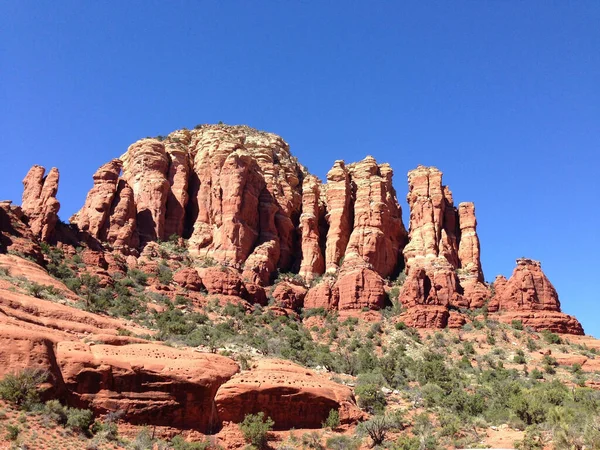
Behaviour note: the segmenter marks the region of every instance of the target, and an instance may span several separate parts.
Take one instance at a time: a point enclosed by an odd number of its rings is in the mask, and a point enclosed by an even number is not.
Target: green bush
[[[62,425],[66,425],[68,419],[67,410],[58,400],[50,400],[45,404],[43,413],[49,418],[58,424]]]
[[[326,448],[332,450],[357,450],[360,448],[361,442],[359,439],[353,437],[342,435],[329,437],[326,442]]]
[[[559,335],[556,334],[548,330],[543,330],[541,333],[544,340],[549,344],[562,344],[562,340]]]
[[[142,286],[144,286],[147,284],[148,276],[147,274],[138,269],[132,269],[128,271],[128,277],[130,278],[136,283]]]
[[[67,419],[66,426],[70,429],[87,433],[90,427],[94,421],[94,416],[91,410],[72,408],[67,409]]]
[[[361,374],[358,378],[355,393],[358,397],[358,405],[362,408],[370,412],[381,413],[384,411],[387,403],[386,398],[381,389],[385,381],[381,375],[369,374]]]
[[[206,450],[211,447],[210,442],[206,441],[192,442],[187,442],[183,437],[178,435],[172,438],[170,442],[171,447],[175,450]]]
[[[167,265],[163,264],[159,264],[157,278],[159,282],[163,285],[168,285],[172,282],[173,278],[173,273],[172,271]]]
[[[366,421],[361,424],[366,433],[368,434],[371,439],[373,443],[373,447],[380,445],[384,442],[387,433],[392,427],[390,420],[386,416],[382,415],[377,415]]]
[[[7,434],[6,437],[9,441],[15,441],[17,440],[20,433],[20,429],[19,427],[15,425],[7,424],[6,427]]]
[[[526,362],[525,355],[523,351],[524,350],[518,349],[516,352],[516,353],[513,358],[514,363],[519,364],[525,364]]]
[[[12,374],[7,374],[0,382],[0,398],[25,409],[29,409],[35,404],[39,402],[38,386],[48,378],[48,373],[40,369],[26,368],[19,372]]]
[[[323,428],[330,428],[334,431],[340,425],[340,421],[339,412],[335,409],[331,409],[333,410],[330,410],[329,414],[326,420],[322,423]]]
[[[523,324],[521,320],[517,320],[515,319],[511,321],[511,326],[516,330],[522,331],[523,329]]]
[[[242,422],[239,426],[245,440],[249,443],[259,448],[264,448],[267,444],[269,432],[272,430],[274,423],[270,416],[265,419],[263,411],[256,414],[247,414]]]

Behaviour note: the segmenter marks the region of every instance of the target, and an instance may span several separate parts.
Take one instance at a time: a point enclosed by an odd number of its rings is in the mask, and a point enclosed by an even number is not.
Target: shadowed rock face
[[[465,320],[458,311],[480,308],[489,303],[490,310],[507,311],[561,313],[557,297],[543,273],[528,263],[507,282],[500,280],[495,284],[496,298],[485,282],[480,259],[481,250],[474,204],[466,202],[455,206],[451,190],[442,184],[442,172],[434,167],[420,166],[408,173],[409,233],[405,229],[392,180],[393,173],[388,164],[378,164],[372,156],[351,164],[336,160],[324,183],[310,173],[291,155],[288,144],[279,136],[242,126],[204,125],[192,130],[177,130],[162,140],[146,138],[131,145],[124,155],[103,165],[93,176],[94,183],[81,210],[70,219],[79,229],[79,238],[86,243],[95,242],[95,251],[118,252],[128,256],[128,264],[135,265],[150,243],[178,236],[188,240],[184,243],[192,257],[220,265],[178,275],[178,283],[193,290],[206,289],[213,294],[237,296],[266,305],[268,294],[283,309],[321,308],[345,311],[379,310],[386,305],[390,283],[403,269],[406,277],[398,299],[407,310],[402,319],[409,325],[424,327],[460,326]],[[22,222],[35,238],[52,240],[59,205],[55,197],[58,187],[58,171],[53,168],[45,178],[43,167],[33,166],[24,181]],[[306,285],[302,290],[290,287],[270,288],[278,272],[296,272]],[[559,324],[555,317],[548,322],[548,327],[580,333],[580,326]],[[4,249],[12,245],[11,231],[0,230]],[[545,326],[536,318],[528,320],[538,328]],[[8,206],[4,207],[7,217],[17,211]],[[504,284],[509,289],[500,296]]]

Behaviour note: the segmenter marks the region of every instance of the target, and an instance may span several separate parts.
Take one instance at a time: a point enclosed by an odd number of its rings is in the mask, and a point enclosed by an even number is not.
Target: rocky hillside
[[[390,386],[388,395],[409,398],[416,384],[429,384],[412,369],[441,351],[424,346],[421,337],[455,333],[446,350],[471,369],[475,357],[486,350],[465,349],[464,335],[472,330],[490,346],[532,352],[540,348],[530,343],[544,339],[550,344],[562,343],[588,356],[564,364],[594,367],[594,340],[587,340],[578,320],[561,312],[558,294],[536,260],[518,259],[512,276],[486,283],[480,259],[481,250],[473,202],[456,205],[439,169],[420,166],[408,172],[409,223],[407,232],[392,181],[393,170],[369,156],[356,163],[336,161],[323,182],[309,173],[292,155],[282,137],[243,126],[203,125],[191,130],[178,130],[165,137],[143,139],[131,145],[123,155],[98,168],[83,207],[65,224],[58,219],[59,169],[35,166],[26,174],[21,207],[0,201],[0,375],[37,366],[46,374],[42,397],[63,399],[70,408],[90,409],[97,417],[120,412],[126,424],[163,426],[166,435],[188,430],[204,434],[225,433],[221,445],[237,447],[228,434],[228,424],[242,423],[247,414],[263,413],[274,421],[274,430],[319,428],[334,410],[345,432],[382,410],[364,399],[380,396],[354,387],[365,375],[384,377],[370,385]],[[459,388],[474,395],[474,378],[466,376]],[[582,377],[576,383],[598,388],[600,380]],[[417,412],[428,405],[416,400],[403,405]],[[543,368],[541,357],[528,358],[533,366]],[[450,381],[431,380],[447,390]],[[393,365],[408,358],[406,368]]]

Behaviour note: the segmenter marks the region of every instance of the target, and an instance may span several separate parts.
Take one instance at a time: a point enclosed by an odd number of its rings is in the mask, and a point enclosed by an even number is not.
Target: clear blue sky
[[[418,164],[439,166],[457,201],[476,202],[485,278],[491,281],[498,272],[510,276],[518,256],[537,258],[559,292],[564,311],[578,316],[588,333],[600,337],[599,259],[600,69],[600,1],[417,1],[413,2],[357,1],[43,1],[7,0],[0,3],[0,141],[2,172],[0,197],[20,201],[21,181],[31,164],[59,167],[61,175],[59,195],[65,220],[82,205],[96,167],[121,154],[134,140],[204,123],[245,124],[280,134],[290,143],[293,153],[314,173],[322,178],[336,159],[355,161],[369,154],[392,165],[406,223],[406,172]]]

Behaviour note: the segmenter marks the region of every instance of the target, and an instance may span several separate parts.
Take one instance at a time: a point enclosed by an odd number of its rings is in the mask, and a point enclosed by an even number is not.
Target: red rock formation
[[[278,136],[241,127],[210,126],[196,130],[193,139],[193,169],[201,183],[195,201],[198,207],[198,213],[190,243],[191,249],[220,261],[240,266],[246,262],[246,269],[257,273],[258,279],[265,279],[264,273],[278,266],[286,268],[290,264],[294,238],[294,227],[291,217],[299,216],[301,200],[299,180],[301,168],[290,154],[288,145]],[[261,267],[254,267],[252,258],[249,264],[246,260],[258,245],[256,262]]]
[[[323,308],[326,310],[335,310],[338,308],[339,300],[339,290],[335,284],[335,280],[330,277],[325,277],[320,282],[310,289],[305,297],[304,304],[305,309]]]
[[[481,269],[479,240],[476,231],[475,209],[473,203],[462,203],[457,210],[453,204],[452,194],[448,188],[442,185],[442,174],[437,168],[420,166],[408,174],[409,188],[407,199],[411,210],[410,221],[409,242],[404,249],[407,277],[400,296],[401,303],[409,308],[421,308],[421,305],[432,305],[459,308],[478,308],[484,305],[489,297],[489,291],[483,281],[483,274]],[[441,323],[446,326],[449,315],[413,313],[419,317],[418,324],[425,327],[436,327]],[[426,324],[424,317],[434,317],[431,323]]]
[[[387,277],[396,271],[401,262],[401,254],[406,236],[406,232],[401,219],[401,212],[392,183],[393,172],[388,164],[378,165],[373,157],[369,156],[362,161],[349,165],[348,169],[355,191],[354,216],[353,227],[344,256],[344,266],[352,267],[365,263],[369,264],[381,277]]]
[[[111,210],[111,206],[117,190],[118,181],[122,164],[119,159],[115,159],[100,167],[93,176],[94,184],[92,188],[87,195],[85,203],[81,210],[70,218],[70,222],[77,225],[79,230],[87,232],[93,237],[97,239],[103,239],[105,236],[105,230]]]
[[[44,260],[41,249],[30,228],[23,221],[24,216],[21,208],[17,206],[13,206],[11,201],[4,201],[0,203],[0,253],[11,251],[19,253],[30,257],[41,264]]]
[[[166,177],[168,169],[169,161],[163,143],[153,139],[145,139],[132,144],[121,158],[123,165],[123,178],[132,189],[137,213],[136,217],[138,233],[142,244],[159,239],[164,239],[166,206],[170,185]]]
[[[309,174],[303,181],[302,196],[302,214],[300,218],[301,242],[302,259],[300,266],[299,274],[309,283],[324,272],[325,268],[325,263],[320,244],[320,234],[319,221],[323,213],[323,206],[320,202],[320,184],[318,178]]]
[[[58,221],[58,212],[60,208],[60,204],[56,198],[58,189],[59,177],[58,169],[52,168],[46,177],[44,168],[35,164],[29,171],[23,181],[24,188],[22,200],[22,209],[29,221],[29,225],[34,235],[47,242],[53,235],[56,224]]]
[[[203,286],[202,281],[196,269],[192,268],[184,268],[176,272],[173,276],[173,281],[182,287],[189,290],[194,291],[200,291]]]
[[[261,360],[249,371],[245,371],[233,377],[219,388],[215,400],[216,406],[220,420],[238,423],[242,422],[246,414],[254,414],[261,412],[274,420],[274,429],[283,430],[294,428],[319,428],[328,416],[331,410],[338,410],[342,424],[352,423],[362,419],[363,414],[357,406],[351,389],[331,381],[325,376],[287,361],[273,360]]]
[[[104,239],[111,244],[115,249],[122,250],[125,254],[131,249],[136,248],[139,243],[139,237],[136,226],[137,222],[137,214],[133,191],[126,181],[120,180],[117,187],[117,191],[112,205]]]
[[[243,285],[239,273],[234,269],[222,266],[223,267],[212,267],[199,269],[200,277],[209,294],[218,294],[238,296],[242,296],[243,292]]]
[[[334,284],[339,293],[339,297],[338,310],[362,310],[363,308],[374,309],[379,309],[383,308],[386,297],[383,280],[375,271],[363,268],[344,271],[340,274],[338,281]]]
[[[271,294],[275,301],[277,306],[287,309],[297,310],[304,305],[304,300],[307,290],[306,288],[289,282],[281,282],[274,287]]]
[[[560,304],[556,290],[543,272],[539,262],[529,259],[522,258],[517,260],[517,265],[510,279],[506,282],[503,277],[499,277],[494,285],[495,294],[488,307],[490,312],[500,312],[499,321],[508,322],[515,320],[521,320],[523,324],[539,330],[544,329],[563,333],[578,334],[583,334],[583,329],[577,320],[573,317],[560,312]]]
[[[329,272],[335,272],[338,268],[342,258],[345,254],[347,245],[352,231],[352,190],[350,182],[350,177],[343,161],[339,160],[334,163],[333,167],[327,174],[326,196],[327,208],[327,218],[329,225],[326,241],[326,250],[325,254],[326,262],[326,270]]]
[[[191,138],[191,133],[188,129],[170,134],[166,144],[166,150],[169,161],[169,168],[167,176],[170,187],[167,200],[165,216],[165,229],[164,234],[165,238],[175,235],[182,236],[184,229],[185,212],[189,198],[188,191],[188,187],[190,175],[190,165],[188,152],[188,148]]]
[[[215,431],[220,425],[219,416],[210,413],[213,409],[213,400],[219,387],[239,370],[237,364],[228,358],[217,355],[177,349],[158,344],[134,344],[122,346],[104,345],[90,345],[79,342],[61,342],[57,344],[56,357],[59,363],[61,375],[68,393],[69,403],[78,407],[89,408],[99,414],[121,410],[126,412],[128,421],[132,423],[164,425],[181,428],[192,428],[204,432]]]
[[[460,267],[466,272],[475,276],[476,280],[480,282],[484,282],[483,273],[481,268],[480,255],[480,245],[476,230],[477,224],[475,216],[475,208],[474,203],[460,203],[458,208],[460,231],[460,240],[458,252],[458,257],[460,261]]]

